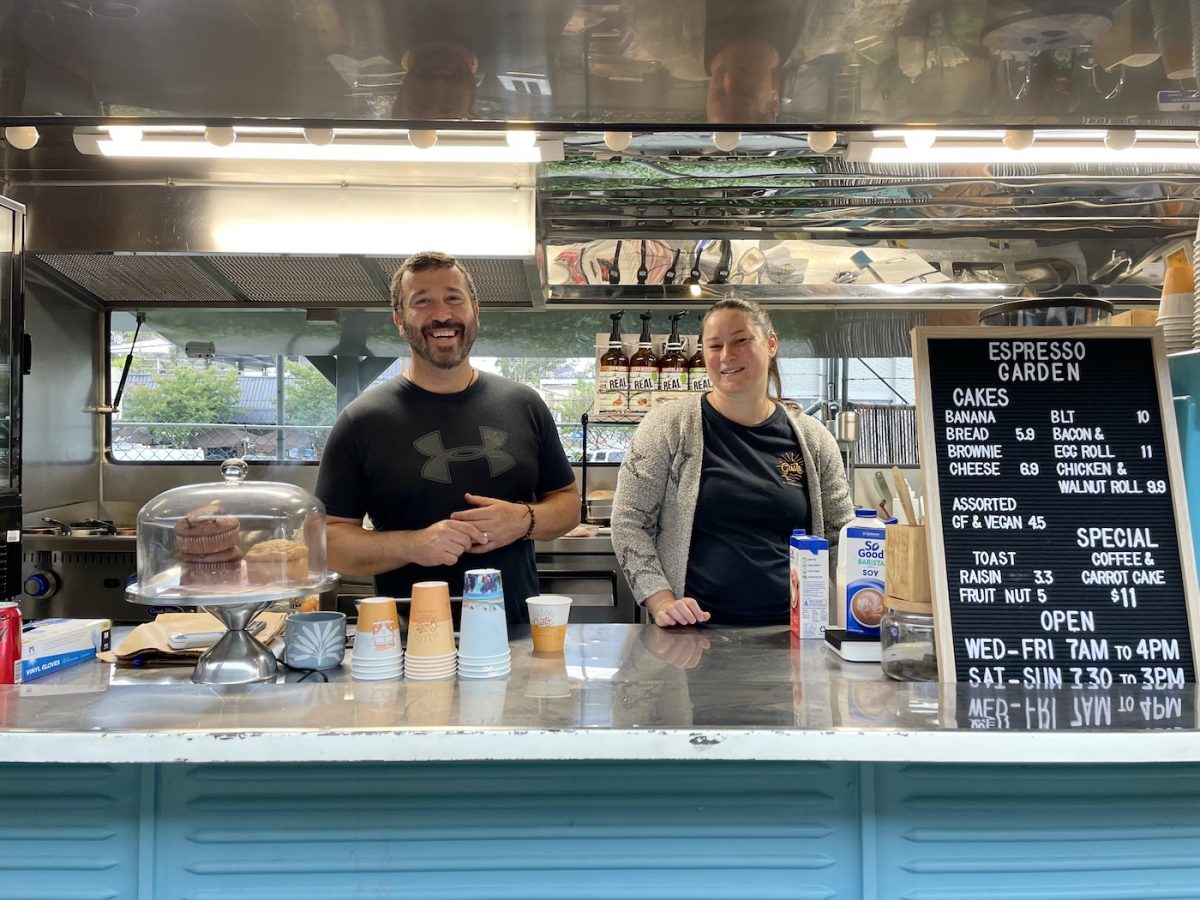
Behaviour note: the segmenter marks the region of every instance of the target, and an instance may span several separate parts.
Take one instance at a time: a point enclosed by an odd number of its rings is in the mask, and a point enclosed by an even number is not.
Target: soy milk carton
[[[813,535],[807,535],[804,529],[795,529],[789,541],[790,571],[790,624],[792,633],[800,638],[823,638],[828,623],[829,607],[829,543],[826,539]]]
[[[836,587],[836,606],[839,625],[849,632],[872,636],[879,636],[880,623],[886,610],[884,603],[884,560],[885,524],[869,509],[856,509],[854,518],[843,527],[840,533]]]

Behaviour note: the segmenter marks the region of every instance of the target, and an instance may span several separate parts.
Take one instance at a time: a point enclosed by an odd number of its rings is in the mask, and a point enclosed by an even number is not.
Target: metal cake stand
[[[273,680],[279,671],[275,654],[246,630],[259,614],[276,602],[307,594],[324,592],[336,586],[340,577],[334,573],[327,573],[322,581],[293,585],[276,585],[245,593],[202,594],[179,587],[147,593],[136,583],[126,588],[127,599],[131,602],[146,605],[173,603],[199,607],[210,613],[227,627],[225,635],[199,658],[191,679],[193,683],[226,685],[264,682]]]

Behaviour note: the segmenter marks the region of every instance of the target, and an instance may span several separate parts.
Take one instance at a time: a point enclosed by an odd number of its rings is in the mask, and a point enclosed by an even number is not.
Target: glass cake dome
[[[239,458],[221,463],[222,480],[173,488],[158,495],[142,507],[137,518],[137,584],[129,589],[130,599],[149,604],[177,599],[198,604],[247,599],[281,599],[324,589],[332,576],[326,572],[326,516],[323,504],[303,488],[285,483],[246,481],[249,466]]]

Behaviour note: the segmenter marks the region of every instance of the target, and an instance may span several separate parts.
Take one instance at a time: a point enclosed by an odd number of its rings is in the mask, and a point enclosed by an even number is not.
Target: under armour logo
[[[509,437],[505,431],[487,426],[478,426],[482,444],[475,446],[464,446],[448,450],[444,448],[440,431],[434,431],[414,441],[413,446],[418,452],[429,458],[422,468],[421,476],[426,479],[450,484],[450,463],[486,458],[491,476],[495,477],[516,465],[514,457],[503,449]]]

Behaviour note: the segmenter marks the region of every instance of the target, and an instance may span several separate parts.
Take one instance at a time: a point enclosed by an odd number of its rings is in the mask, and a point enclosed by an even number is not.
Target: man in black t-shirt
[[[509,622],[527,622],[526,598],[539,593],[531,540],[557,538],[579,523],[580,499],[548,407],[532,388],[473,369],[468,357],[478,331],[478,304],[472,279],[458,260],[440,253],[420,253],[405,261],[392,279],[393,320],[412,348],[411,366],[402,375],[356,399],[339,415],[323,454],[316,492],[327,508],[328,566],[346,575],[373,575],[380,595],[406,598],[414,581],[447,580],[452,594],[461,594],[465,569],[488,567],[501,569]],[[363,515],[369,516],[375,530],[362,528]]]

